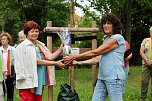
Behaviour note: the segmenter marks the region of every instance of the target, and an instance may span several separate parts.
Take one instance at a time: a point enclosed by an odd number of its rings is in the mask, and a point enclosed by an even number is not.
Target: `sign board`
[[[80,53],[80,49],[78,48],[71,48],[71,54],[76,55],[78,55]]]

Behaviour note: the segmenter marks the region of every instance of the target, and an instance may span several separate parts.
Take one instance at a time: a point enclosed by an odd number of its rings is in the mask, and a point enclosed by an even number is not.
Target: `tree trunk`
[[[128,0],[127,3],[127,11],[126,24],[126,37],[125,35],[126,40],[130,43],[131,35],[131,20],[132,22],[131,18],[132,4],[132,0]]]

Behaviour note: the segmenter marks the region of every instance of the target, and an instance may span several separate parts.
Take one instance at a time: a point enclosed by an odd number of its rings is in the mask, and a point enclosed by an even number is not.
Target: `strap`
[[[10,67],[11,69],[10,64],[10,58],[11,60],[10,54],[10,50],[8,50],[7,61],[7,75],[10,75],[11,74],[11,70]]]

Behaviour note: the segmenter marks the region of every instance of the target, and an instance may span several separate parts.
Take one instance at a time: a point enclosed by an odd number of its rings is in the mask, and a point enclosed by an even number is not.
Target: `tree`
[[[132,58],[133,64],[137,64],[141,63],[141,59],[139,53],[140,46],[141,42],[145,37],[149,37],[148,29],[152,24],[152,14],[150,13],[152,9],[152,5],[151,0],[87,0],[91,2],[91,6],[89,7],[94,7],[94,9],[98,10],[100,13],[102,17],[103,14],[112,13],[113,13],[118,16],[121,20],[123,24],[124,32],[126,40],[130,42],[132,48],[133,56],[133,60]],[[85,9],[84,11],[88,9],[82,8]]]
[[[10,33],[14,33],[15,38],[17,37],[17,33],[21,30],[23,26],[26,21],[32,20],[36,22],[41,26],[41,29],[42,31],[45,26],[46,28],[46,22],[47,20],[51,20],[53,22],[53,26],[66,26],[68,25],[69,17],[69,11],[70,13],[69,6],[69,2],[66,2],[66,0],[12,0],[1,0],[0,3],[0,25],[3,26],[4,26],[4,30],[9,32]],[[43,39],[40,41],[44,41],[45,35],[40,35],[41,38],[38,39]]]
[[[78,27],[92,27],[92,21],[94,21],[98,22],[97,25],[97,27],[101,26],[99,24],[100,20],[99,19],[99,15],[95,14],[95,12],[90,12],[92,11],[88,12],[85,16],[84,15],[78,25]],[[78,41],[76,41],[75,46],[81,48],[91,48],[92,40],[91,41],[88,37],[88,40]],[[98,46],[101,45],[101,44],[103,40],[102,41],[104,34],[100,32],[96,34],[97,36],[97,44]],[[84,33],[86,34],[83,33],[81,34],[77,34],[76,37],[85,37],[92,36],[92,33]]]

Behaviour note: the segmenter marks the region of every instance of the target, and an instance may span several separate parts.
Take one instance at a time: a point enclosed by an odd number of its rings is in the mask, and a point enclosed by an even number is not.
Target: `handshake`
[[[61,67],[63,69],[69,66],[76,65],[78,65],[78,61],[74,60],[74,56],[71,54],[66,55],[63,59],[62,59],[58,61],[57,60],[57,65],[55,66]]]

